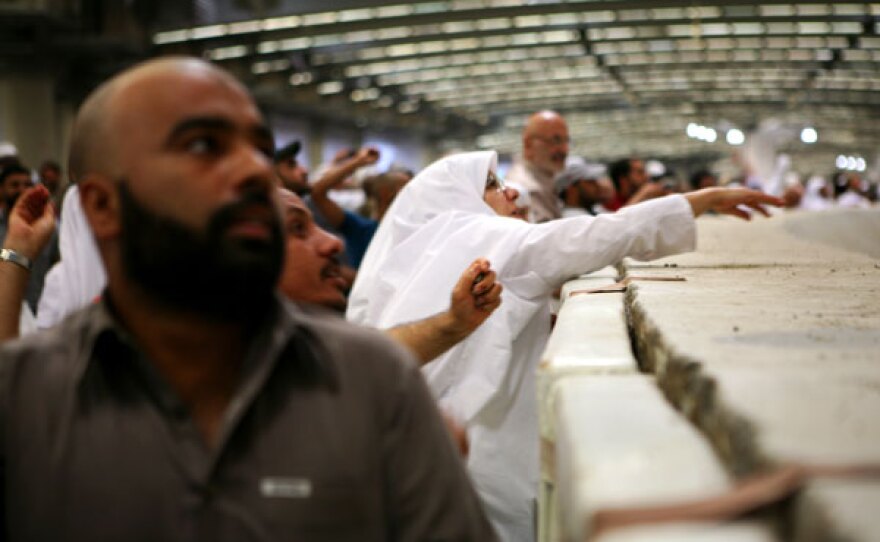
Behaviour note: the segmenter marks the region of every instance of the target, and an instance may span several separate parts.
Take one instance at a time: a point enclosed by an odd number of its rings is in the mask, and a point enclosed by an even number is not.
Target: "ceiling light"
[[[414,102],[403,102],[398,105],[398,111],[403,114],[413,113],[418,110],[418,104]]]
[[[261,21],[261,28],[266,31],[294,28],[300,25],[300,16],[293,16],[288,16],[275,18],[265,19]]]
[[[742,131],[735,128],[733,128],[727,131],[726,138],[727,142],[732,145],[740,145],[744,143],[745,137]]]
[[[855,170],[857,165],[857,161],[855,157],[849,156],[847,157],[846,158],[846,168],[850,170]]]
[[[802,142],[809,144],[815,143],[818,139],[818,133],[814,128],[810,127],[805,127],[801,132],[800,137]]]
[[[307,72],[301,73],[294,73],[290,78],[290,84],[295,86],[308,84],[308,83],[312,82],[313,78],[312,74]]]
[[[195,27],[191,29],[191,33],[190,35],[191,39],[206,39],[218,37],[226,35],[227,31],[227,25],[212,25],[210,26]]]
[[[342,82],[336,81],[330,81],[318,85],[317,90],[318,94],[326,95],[333,94],[341,92],[344,88]]]
[[[370,88],[360,89],[360,88],[352,91],[350,95],[352,101],[359,102],[364,101],[373,100],[377,99],[380,95],[380,90],[377,88]]]
[[[847,158],[843,155],[838,155],[835,162],[836,167],[840,169],[845,169],[847,165]]]
[[[248,54],[248,48],[243,45],[239,45],[235,46],[223,47],[207,51],[208,56],[213,60],[217,61],[243,57]]]
[[[186,41],[190,35],[190,31],[186,28],[181,30],[176,30],[157,33],[153,39],[154,44],[161,45]]]

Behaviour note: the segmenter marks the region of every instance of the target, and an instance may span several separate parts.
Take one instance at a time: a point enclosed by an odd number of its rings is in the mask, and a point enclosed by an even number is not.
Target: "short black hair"
[[[295,139],[294,141],[276,151],[274,157],[274,161],[276,164],[290,159],[294,159],[301,149],[301,142]]]
[[[624,177],[629,175],[632,168],[632,158],[625,158],[613,162],[609,167],[609,175],[613,183],[618,190],[620,189],[620,180]]]
[[[31,177],[31,171],[19,163],[15,163],[7,166],[0,170],[0,185],[3,185],[8,177],[14,174],[25,174]]]
[[[39,171],[43,171],[45,169],[50,169],[60,174],[61,170],[59,163],[52,160],[46,160],[40,165]]]
[[[700,169],[693,173],[690,178],[690,184],[693,189],[699,188],[700,181],[705,177],[716,177],[713,173],[707,169]]]
[[[21,163],[17,155],[7,155],[0,157],[0,172],[3,169],[12,165],[17,165]]]

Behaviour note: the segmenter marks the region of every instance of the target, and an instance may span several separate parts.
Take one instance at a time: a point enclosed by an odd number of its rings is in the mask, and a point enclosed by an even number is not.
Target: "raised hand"
[[[496,281],[496,273],[491,269],[490,264],[486,259],[478,258],[464,271],[452,291],[450,311],[457,328],[471,332],[482,324],[501,303],[502,285]]]
[[[355,158],[361,166],[370,165],[374,164],[379,160],[380,156],[380,152],[376,148],[370,147],[364,147],[359,149],[355,155]]]
[[[49,200],[51,195],[43,185],[38,185],[23,192],[10,212],[7,234],[3,244],[4,247],[15,251],[32,260],[36,258],[49,241],[55,227],[55,213]]]
[[[712,187],[685,194],[691,206],[696,217],[708,211],[735,216],[745,220],[750,220],[751,214],[745,208],[751,209],[765,216],[769,216],[768,212],[763,206],[767,205],[779,207],[785,205],[783,200],[760,191],[743,188],[732,188]]]

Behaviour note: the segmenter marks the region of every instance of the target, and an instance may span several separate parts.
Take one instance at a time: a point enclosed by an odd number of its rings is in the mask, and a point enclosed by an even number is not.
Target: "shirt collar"
[[[264,381],[282,355],[289,352],[293,353],[295,361],[304,369],[325,375],[331,385],[335,380],[335,372],[330,364],[323,362],[324,348],[318,336],[312,330],[307,316],[296,305],[276,294],[275,300],[263,324],[254,335],[247,350],[245,365],[245,375],[254,372],[264,374],[257,380]],[[99,302],[84,310],[88,313],[82,337],[82,354],[77,381],[81,381],[94,364],[115,363],[141,354],[135,339],[117,318],[108,291],[105,290]]]

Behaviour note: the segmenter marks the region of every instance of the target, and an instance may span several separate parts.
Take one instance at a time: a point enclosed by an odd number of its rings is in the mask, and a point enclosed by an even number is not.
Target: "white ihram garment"
[[[521,156],[514,163],[505,176],[505,180],[521,185],[528,191],[531,201],[530,222],[541,223],[560,218],[561,214],[562,202],[554,189],[554,175],[543,172],[528,164]]]
[[[570,277],[609,265],[628,255],[642,260],[694,249],[695,229],[691,208],[682,196],[671,196],[636,205],[616,214],[556,220],[539,225],[499,216],[482,200],[487,174],[497,166],[495,152],[478,152],[450,156],[430,165],[403,189],[385,216],[365,256],[352,292],[347,317],[354,322],[384,328],[423,318],[448,309],[450,293],[461,272],[476,257],[487,257],[504,287],[501,306],[471,336],[425,367],[424,374],[441,407],[467,423],[470,442],[468,468],[488,515],[504,541],[534,539],[534,504],[538,483],[538,440],[535,371],[550,332],[549,300],[552,292]]]
[[[38,304],[37,325],[41,330],[53,326],[69,314],[91,303],[102,291],[106,283],[106,275],[91,228],[84,215],[81,204],[77,185],[72,185],[65,195],[60,222],[59,246],[60,260],[47,273],[42,294]]]

